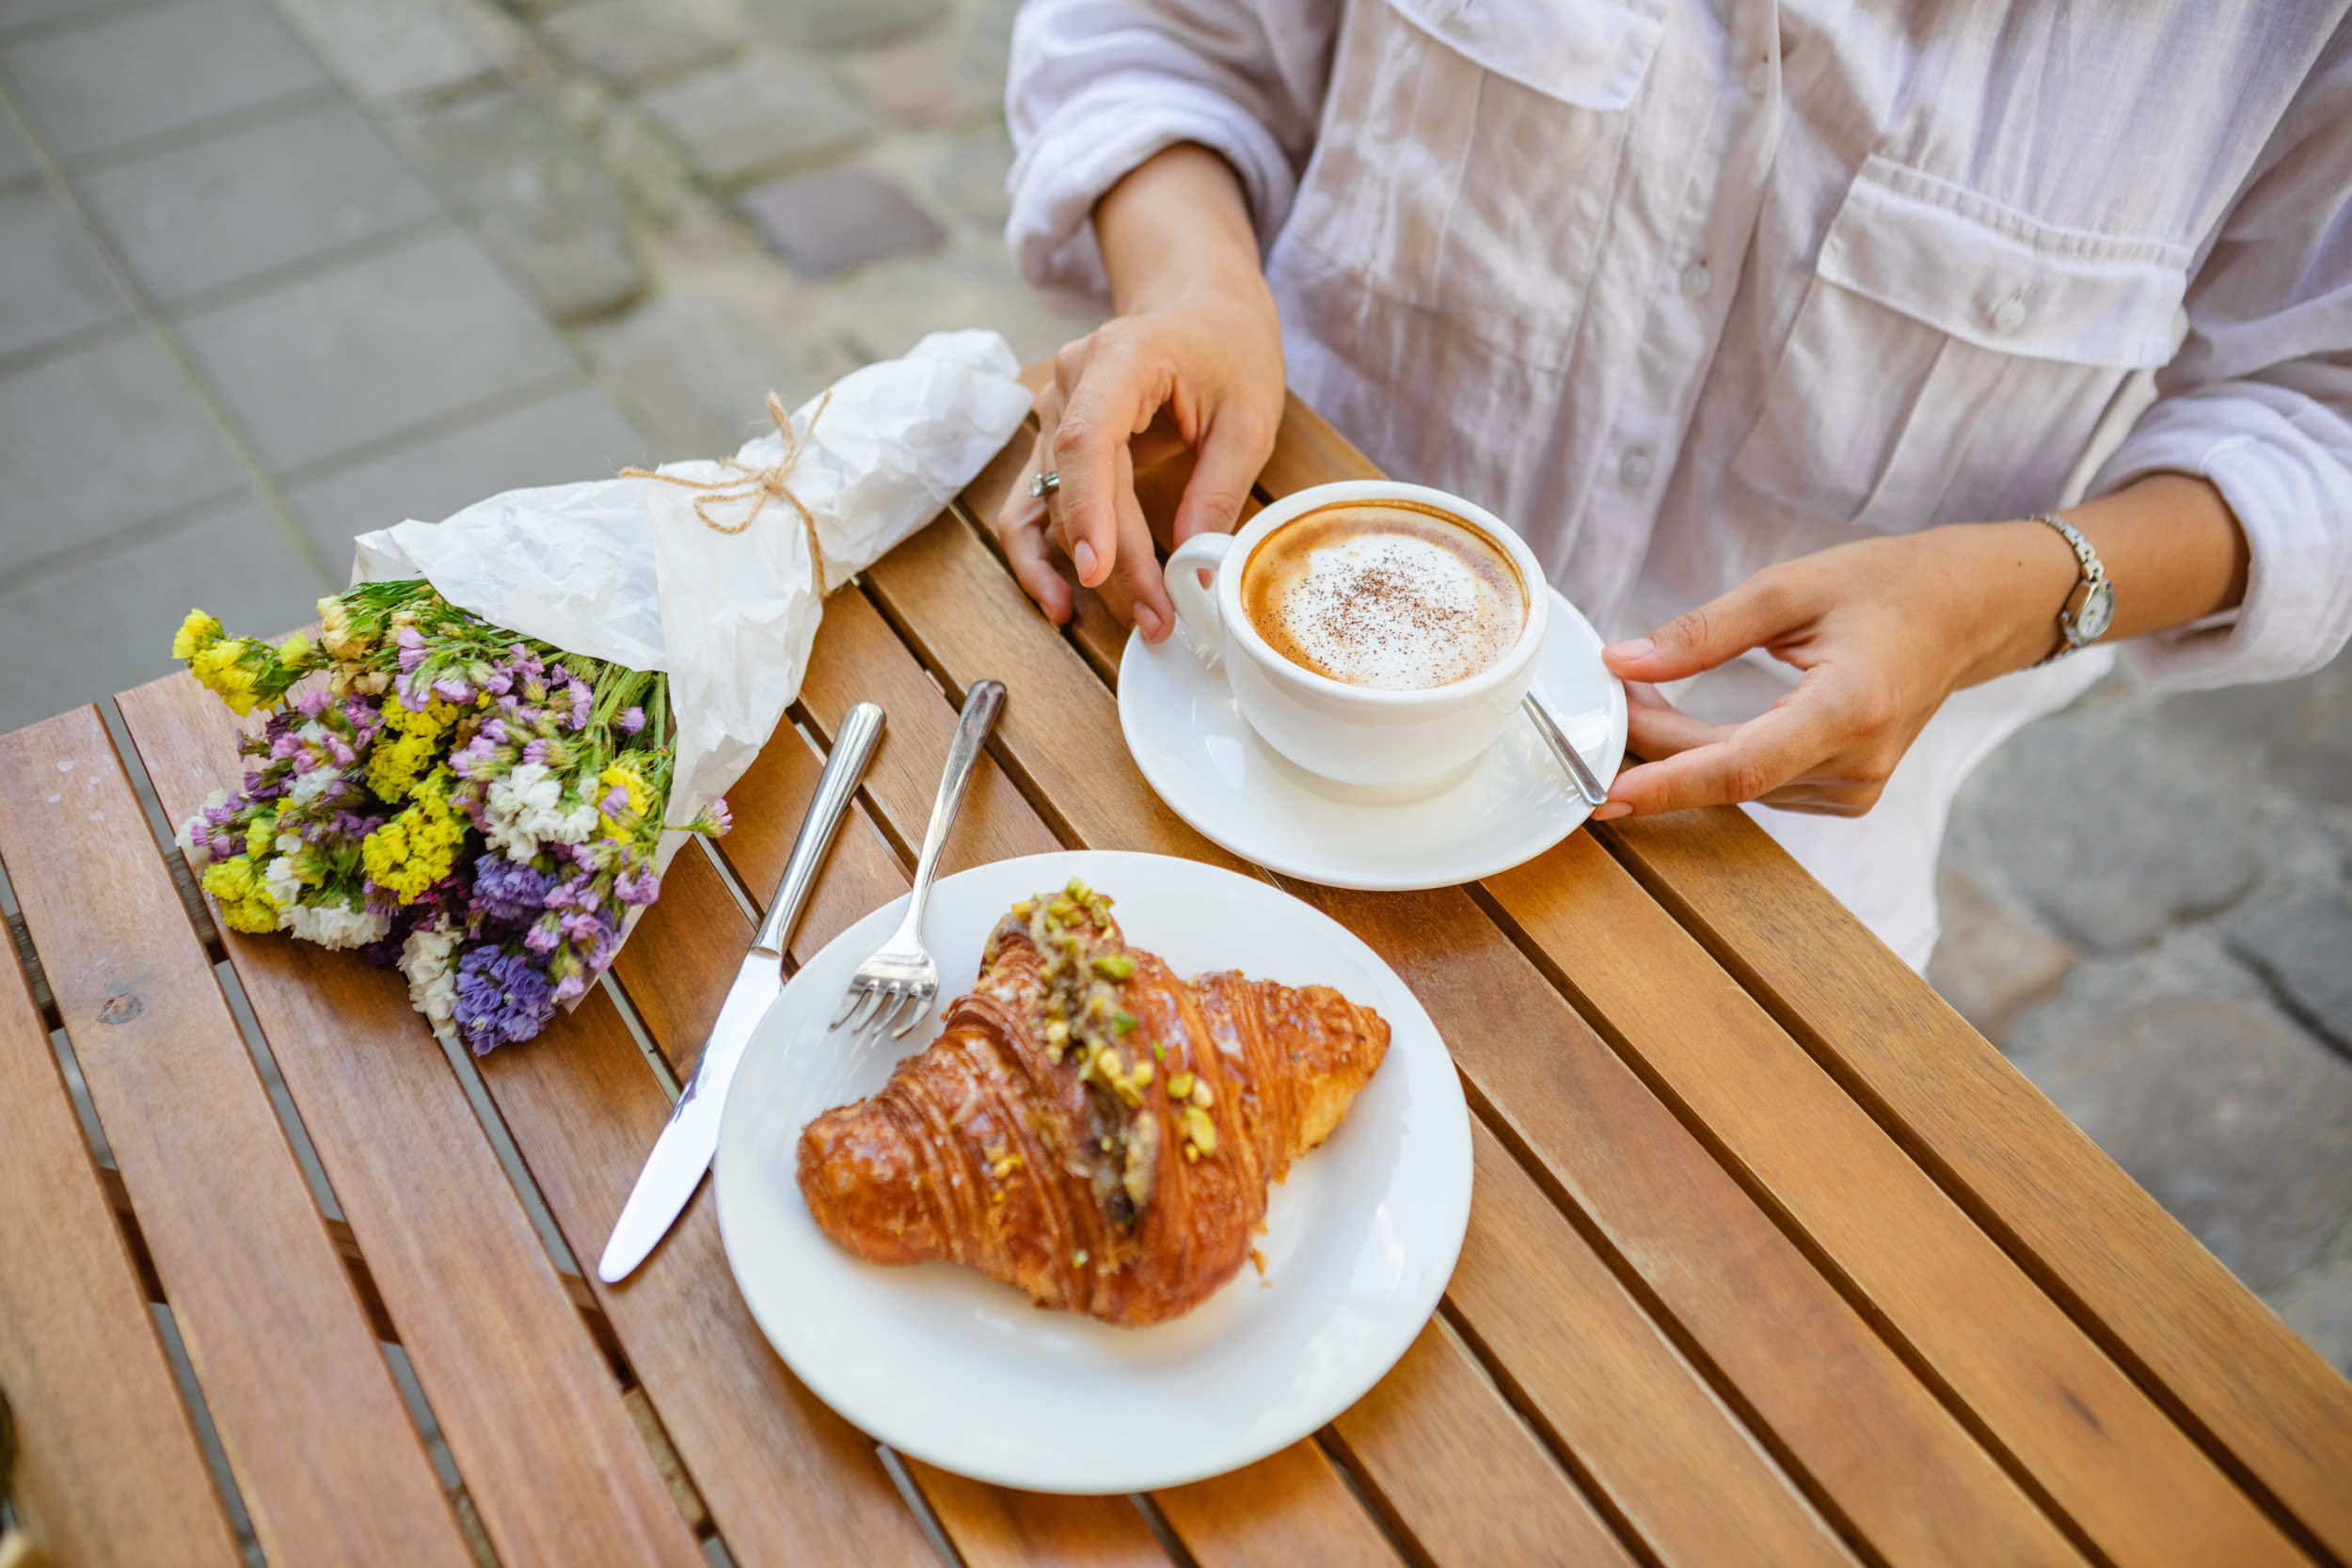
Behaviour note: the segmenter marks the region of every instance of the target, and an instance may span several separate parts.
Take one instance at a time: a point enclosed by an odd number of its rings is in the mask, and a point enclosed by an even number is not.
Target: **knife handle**
[[[884,726],[883,709],[874,703],[862,702],[851,708],[838,730],[807,815],[793,846],[785,871],[755,937],[754,948],[781,958],[804,908],[829,847],[880,740]]]

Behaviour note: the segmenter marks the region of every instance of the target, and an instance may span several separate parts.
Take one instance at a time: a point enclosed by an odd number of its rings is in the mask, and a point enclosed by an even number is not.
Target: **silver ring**
[[[1027,489],[1031,497],[1041,499],[1058,490],[1061,483],[1057,470],[1046,470],[1033,477]]]

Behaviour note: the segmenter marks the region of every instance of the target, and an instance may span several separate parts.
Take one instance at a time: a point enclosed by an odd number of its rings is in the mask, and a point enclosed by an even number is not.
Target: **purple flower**
[[[623,872],[615,880],[614,895],[624,903],[635,906],[648,905],[657,899],[660,889],[660,876],[651,866],[646,866]]]
[[[535,953],[544,954],[550,953],[561,944],[560,916],[548,914],[534,922],[523,935],[522,941],[525,947]]]
[[[731,832],[732,822],[731,812],[725,800],[722,797],[714,800],[706,810],[712,825],[710,831],[716,835],[723,836]]]
[[[317,719],[326,711],[332,700],[331,693],[323,688],[314,688],[301,695],[296,704],[297,710],[306,718]]]
[[[522,755],[524,764],[545,766],[548,761],[549,743],[546,738],[533,738],[525,744]]]
[[[479,863],[472,892],[475,907],[492,919],[512,925],[536,919],[545,908],[545,898],[555,884],[553,877],[527,863],[517,863],[500,855],[485,855]]]
[[[642,707],[631,705],[619,716],[619,725],[624,733],[632,736],[640,733],[644,726],[645,719]]]
[[[394,633],[394,641],[400,650],[399,658],[400,669],[404,675],[413,673],[425,658],[426,653],[422,638],[412,625],[405,625]]]
[[[607,816],[619,819],[627,814],[628,809],[628,798],[625,787],[615,784],[599,802],[599,810]]]
[[[474,693],[465,681],[453,675],[445,675],[434,680],[431,689],[437,695],[453,704],[468,704],[473,700]]]
[[[569,727],[575,731],[583,729],[587,724],[592,705],[592,694],[588,687],[575,679],[566,688],[570,705]]]
[[[501,1044],[525,1040],[536,1035],[553,1014],[554,1006],[548,974],[527,954],[477,943],[460,958],[454,1005],[456,1023],[476,1054],[484,1054]]]

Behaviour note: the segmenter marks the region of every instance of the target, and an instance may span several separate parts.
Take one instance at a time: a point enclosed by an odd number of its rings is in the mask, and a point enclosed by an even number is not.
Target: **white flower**
[[[200,868],[211,862],[210,841],[214,834],[214,828],[200,812],[181,824],[175,836],[175,842],[193,866]],[[215,789],[207,798],[205,806],[208,811],[225,804],[230,797],[226,789]]]
[[[541,764],[524,763],[489,784],[485,809],[490,822],[485,833],[491,847],[503,849],[511,860],[527,863],[535,857],[542,842],[583,843],[596,825],[596,808],[583,803],[564,809],[563,782]]]
[[[281,905],[279,925],[298,938],[333,950],[355,948],[383,939],[389,927],[389,917],[373,911],[340,904],[315,906],[297,902]]]
[[[320,767],[295,775],[288,798],[290,805],[297,811],[306,810],[319,799],[339,775],[337,768]]]
[[[298,903],[303,895],[303,886],[294,855],[282,852],[264,863],[262,869],[262,880],[270,897],[280,906],[280,928],[286,926],[285,911]],[[281,838],[278,847],[283,850],[285,841]]]
[[[455,933],[437,927],[413,930],[404,942],[398,967],[408,979],[413,1007],[427,1018],[437,1036],[449,1045],[460,1043],[454,1022],[455,977],[453,961],[458,944]]]

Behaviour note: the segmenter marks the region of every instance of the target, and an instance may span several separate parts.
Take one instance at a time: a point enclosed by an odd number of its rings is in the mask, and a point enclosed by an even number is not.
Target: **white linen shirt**
[[[1015,25],[1008,104],[1016,149],[1008,238],[1032,284],[1076,307],[1108,303],[1089,214],[1116,180],[1166,145],[1201,142],[1231,163],[1246,188],[1281,320],[1290,385],[1391,473],[1468,496],[1523,532],[1552,579],[1607,635],[1633,634],[1730,589],[1763,565],[1860,537],[2032,514],[2162,469],[2207,476],[2230,502],[2249,542],[2253,569],[2241,609],[2132,645],[2143,671],[2162,685],[2204,686],[2288,677],[2321,666],[2352,632],[2352,49],[2343,0],[2038,0],[1932,7],[1851,0],[1027,0]],[[2097,661],[1995,681],[1946,724],[1974,727],[1925,751],[1972,763],[2003,735],[2078,690]],[[1785,687],[1751,660],[1682,697],[1709,717],[1744,717]],[[1930,863],[1956,775],[1927,784]],[[1918,963],[1921,939],[1881,932]]]

